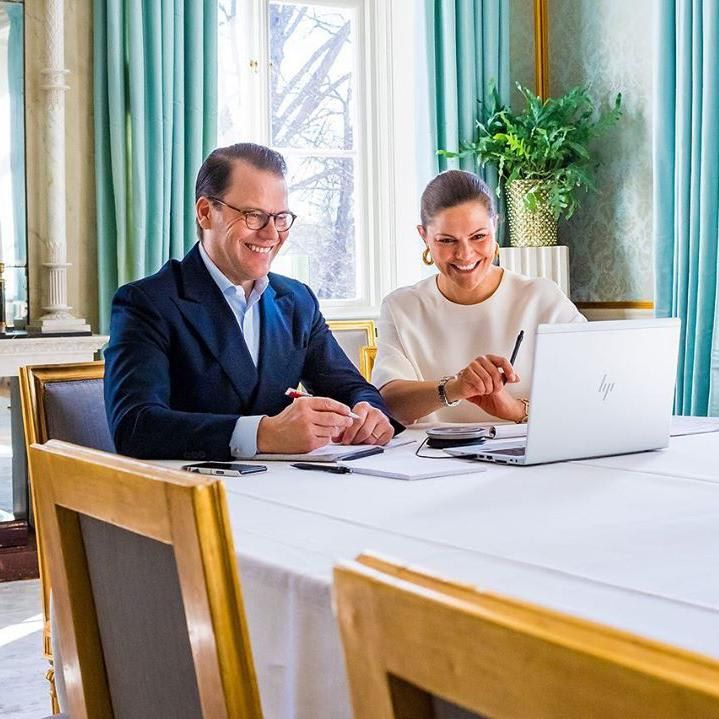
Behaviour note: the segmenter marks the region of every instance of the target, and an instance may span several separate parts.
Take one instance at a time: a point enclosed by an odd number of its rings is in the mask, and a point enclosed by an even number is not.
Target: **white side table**
[[[541,277],[553,280],[568,297],[570,293],[569,260],[569,250],[567,246],[556,245],[547,247],[500,247],[500,266],[530,277]]]
[[[110,337],[102,335],[85,335],[85,336],[31,337],[14,337],[0,340],[0,377],[10,377],[11,402],[12,487],[14,520],[27,520],[29,511],[26,455],[18,379],[19,367],[29,365],[56,364],[93,361],[96,352],[106,344]]]
[[[86,335],[80,336],[46,337],[18,337],[7,339],[0,339],[0,377],[18,377],[20,366],[39,364],[55,364],[92,361],[96,352],[106,344],[110,337],[102,335]]]

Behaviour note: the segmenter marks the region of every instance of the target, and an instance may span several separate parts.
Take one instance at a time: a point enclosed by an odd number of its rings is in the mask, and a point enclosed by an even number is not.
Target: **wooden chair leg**
[[[43,641],[44,657],[47,659],[49,666],[45,676],[50,685],[50,695],[52,711],[53,714],[59,714],[60,710],[57,695],[55,680],[54,660],[52,650],[51,625],[49,619],[44,622],[43,635]]]
[[[50,695],[52,711],[52,714],[60,714],[60,709],[56,691],[55,678],[55,673],[52,660],[49,659],[50,667],[47,671],[45,676],[50,685]]]

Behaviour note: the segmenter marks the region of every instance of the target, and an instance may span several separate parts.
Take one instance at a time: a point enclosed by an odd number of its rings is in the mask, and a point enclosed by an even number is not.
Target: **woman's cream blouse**
[[[459,305],[445,298],[438,289],[435,275],[412,286],[401,288],[388,295],[383,302],[378,327],[378,349],[371,380],[379,388],[394,380],[439,381],[443,376],[456,374],[478,355],[497,354],[509,358],[519,331],[524,330],[525,334],[515,365],[521,382],[507,386],[514,397],[529,397],[536,328],[539,324],[579,322],[586,321],[574,305],[552,280],[525,277],[505,269],[499,286],[492,296],[480,303],[472,305]],[[422,421],[439,422],[474,422],[489,421],[495,419],[468,401],[462,401],[457,407],[443,408],[425,417]]]

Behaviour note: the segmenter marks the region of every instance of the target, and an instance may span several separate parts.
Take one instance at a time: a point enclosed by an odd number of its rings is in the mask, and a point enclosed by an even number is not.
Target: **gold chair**
[[[361,555],[356,562],[339,564],[334,571],[335,600],[348,673],[355,719],[433,718],[435,698],[491,719],[592,719],[640,719],[719,718],[719,663],[711,659],[523,602],[478,591],[371,555]]]
[[[372,371],[376,357],[377,351],[377,346],[367,346],[367,345],[360,348],[360,371],[364,378],[369,382],[371,378]]]
[[[369,375],[364,372],[362,361],[362,352],[365,346],[374,347],[376,343],[376,332],[374,320],[337,320],[327,322],[329,328],[348,357],[369,382]]]
[[[55,438],[98,449],[113,451],[113,445],[105,414],[103,390],[104,362],[99,362],[77,363],[20,367],[19,379],[26,447]],[[58,712],[58,706],[53,667],[50,624],[50,583],[46,563],[46,554],[43,529],[36,510],[35,487],[42,477],[35,472],[28,450],[28,471],[32,509],[35,520],[44,623],[43,636],[43,652],[50,665],[47,675],[50,686],[52,710]]]
[[[54,440],[30,447],[30,456],[39,478],[34,494],[45,537],[69,707],[68,712],[73,719],[125,717],[136,719],[261,718],[261,711],[223,486],[217,479],[149,465],[127,458]]]

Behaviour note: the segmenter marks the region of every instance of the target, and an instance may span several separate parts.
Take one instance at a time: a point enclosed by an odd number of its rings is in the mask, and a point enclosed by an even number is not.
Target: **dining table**
[[[671,437],[668,448],[655,451],[531,466],[511,466],[461,460],[468,468],[464,474],[409,481],[353,473],[343,474],[298,470],[286,462],[267,462],[268,472],[223,478],[264,715],[269,719],[348,719],[352,716],[340,637],[333,610],[332,567],[367,550],[489,592],[515,598],[719,659],[719,436],[717,419],[694,422],[694,433]],[[413,442],[386,451],[414,455],[426,433],[421,429],[408,429],[402,436]]]

